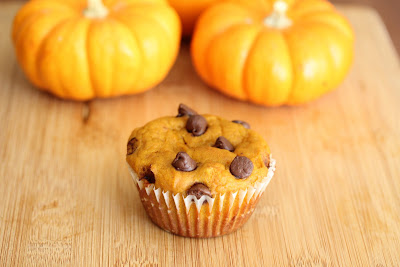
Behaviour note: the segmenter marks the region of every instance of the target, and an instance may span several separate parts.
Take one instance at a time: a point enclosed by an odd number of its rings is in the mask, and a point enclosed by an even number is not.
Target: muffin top
[[[134,130],[130,136],[128,143],[126,160],[131,167],[145,183],[155,183],[155,187],[167,191],[194,195],[198,197],[205,195],[212,197],[216,194],[245,189],[261,181],[267,176],[270,156],[269,147],[262,137],[250,128],[248,124],[242,121],[229,121],[213,115],[199,115],[194,111],[181,103],[178,110],[179,114],[175,117],[164,117],[151,121],[144,126]]]

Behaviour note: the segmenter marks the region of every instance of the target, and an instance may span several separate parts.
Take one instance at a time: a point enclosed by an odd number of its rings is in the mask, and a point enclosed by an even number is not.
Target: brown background
[[[400,53],[400,17],[398,16],[398,12],[400,9],[400,0],[330,0],[334,3],[349,4],[358,4],[370,6],[374,8],[378,11],[386,25],[388,29],[395,46],[398,54]],[[13,1],[21,1],[19,0],[0,0],[0,2]]]
[[[366,5],[375,8],[379,13],[386,25],[389,31],[391,37],[396,48],[398,55],[400,52],[400,18],[398,14],[400,10],[400,0],[334,0],[333,3],[346,3],[346,4],[350,3]]]

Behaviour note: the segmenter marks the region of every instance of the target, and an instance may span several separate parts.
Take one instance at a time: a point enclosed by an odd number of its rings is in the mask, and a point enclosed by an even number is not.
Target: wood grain
[[[341,87],[318,101],[299,107],[264,108],[230,99],[206,87],[195,74],[190,63],[188,46],[184,44],[177,63],[166,80],[154,90],[140,95],[81,103],[59,100],[50,95],[36,91],[26,80],[16,62],[9,36],[11,20],[19,5],[2,3],[0,12],[0,83],[0,266],[136,266],[273,266],[400,266],[400,95],[399,64],[393,46],[381,21],[374,10],[356,7],[341,8],[354,25],[357,38],[355,63],[351,73]],[[276,175],[267,189],[251,219],[242,229],[230,235],[213,239],[192,239],[175,236],[160,230],[147,218],[125,164],[125,145],[131,130],[156,117],[175,114],[179,102],[184,102],[201,112],[217,114],[230,119],[245,119],[268,140],[278,164]]]

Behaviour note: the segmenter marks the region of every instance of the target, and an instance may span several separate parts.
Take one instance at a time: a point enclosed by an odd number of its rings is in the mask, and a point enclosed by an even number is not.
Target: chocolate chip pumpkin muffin
[[[275,168],[275,162],[272,158],[268,145],[261,136],[251,129],[247,123],[242,121],[229,121],[213,115],[201,115],[181,103],[176,117],[163,117],[150,122],[132,132],[127,145],[127,154],[126,158],[134,180],[137,185],[142,203],[152,221],[163,229],[182,236],[193,237],[211,237],[227,234],[237,229],[245,223],[253,211],[259,199],[273,175]]]

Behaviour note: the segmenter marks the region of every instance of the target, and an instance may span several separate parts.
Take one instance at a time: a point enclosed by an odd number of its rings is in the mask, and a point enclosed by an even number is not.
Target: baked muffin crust
[[[207,122],[207,130],[202,134],[197,136],[187,131],[186,126],[189,116],[185,115],[180,117],[163,117],[150,122],[143,126],[134,130],[130,136],[128,143],[128,154],[126,158],[129,165],[138,174],[139,178],[155,183],[155,187],[174,193],[185,193],[195,184],[200,183],[208,187],[212,195],[233,191],[243,190],[260,182],[267,176],[270,153],[268,145],[260,135],[251,129],[247,129],[241,124],[232,122],[213,115],[202,115]],[[251,160],[254,166],[250,176],[243,179],[236,178],[230,171],[230,165],[236,156],[244,156]],[[179,171],[171,164],[179,152],[185,152],[198,164],[193,171]],[[226,149],[215,147],[216,141],[221,136],[227,139],[235,149],[231,152]],[[147,179],[150,175],[151,180]]]

